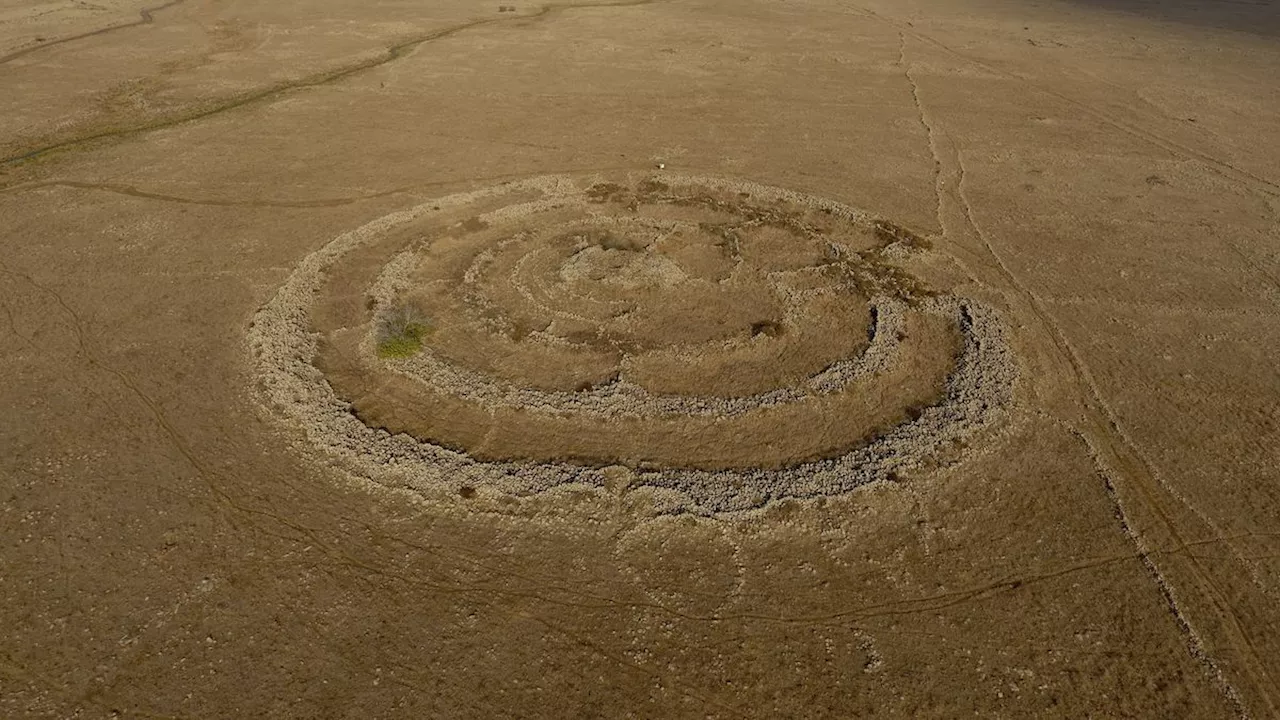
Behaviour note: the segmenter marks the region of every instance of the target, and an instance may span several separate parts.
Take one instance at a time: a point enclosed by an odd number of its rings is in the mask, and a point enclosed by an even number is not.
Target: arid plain
[[[0,716],[17,718],[400,717],[427,718],[1280,717],[1280,82],[1280,11],[1271,3],[943,0],[669,0],[498,5],[467,0],[358,2],[0,0],[0,700]]]

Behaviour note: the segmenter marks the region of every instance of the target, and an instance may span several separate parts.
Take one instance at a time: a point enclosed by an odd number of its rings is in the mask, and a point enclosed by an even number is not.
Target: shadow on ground
[[[1187,24],[1210,28],[1231,30],[1269,36],[1280,36],[1280,3],[1275,0],[1067,0],[1072,3],[1103,9],[1145,16],[1153,19]]]

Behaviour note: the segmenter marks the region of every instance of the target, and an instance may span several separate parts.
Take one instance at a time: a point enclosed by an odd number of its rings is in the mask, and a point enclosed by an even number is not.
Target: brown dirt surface
[[[0,0],[0,408],[0,718],[419,718],[1280,717],[1280,28],[1273,3],[959,0],[634,0],[546,4]]]

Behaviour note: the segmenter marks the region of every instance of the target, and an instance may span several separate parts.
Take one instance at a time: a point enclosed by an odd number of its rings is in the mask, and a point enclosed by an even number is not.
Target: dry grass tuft
[[[385,359],[403,359],[413,356],[421,350],[424,338],[434,330],[417,309],[407,306],[402,306],[393,309],[385,316],[381,323],[376,351],[379,357]]]

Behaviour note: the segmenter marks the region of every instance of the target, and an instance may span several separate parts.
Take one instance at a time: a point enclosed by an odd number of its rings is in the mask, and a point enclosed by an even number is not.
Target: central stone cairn
[[[780,498],[838,494],[919,467],[992,423],[1011,399],[1014,368],[994,312],[977,303],[936,292],[904,268],[904,260],[928,251],[927,240],[841,204],[748,183],[665,175],[628,183],[551,176],[440,199],[344,235],[307,258],[256,319],[250,333],[266,403],[305,430],[309,440],[357,474],[392,485],[473,493],[483,487],[520,495],[571,483],[649,491],[659,512],[718,513],[751,509]]]

